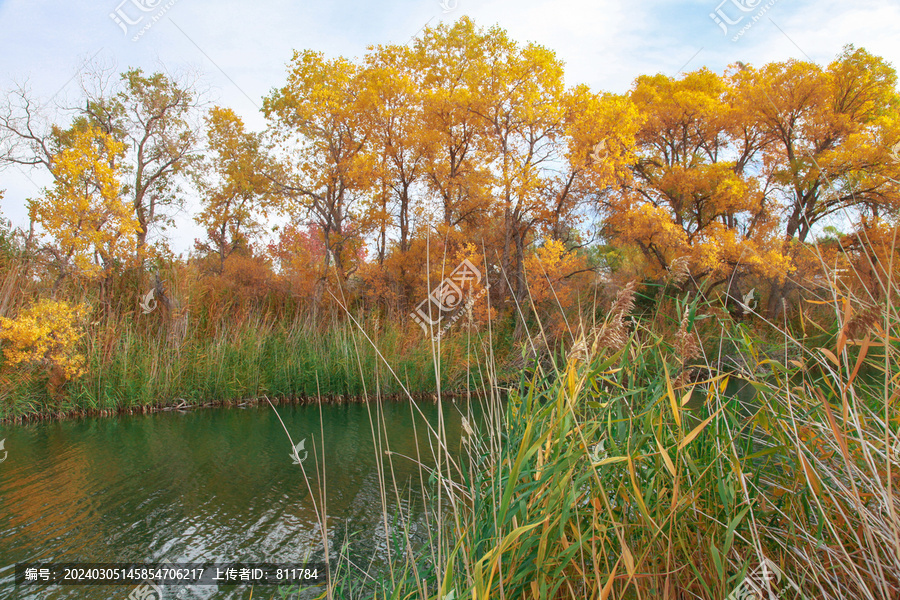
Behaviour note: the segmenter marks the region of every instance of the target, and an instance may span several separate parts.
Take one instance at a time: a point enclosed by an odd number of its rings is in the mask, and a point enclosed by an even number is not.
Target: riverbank
[[[361,404],[375,402],[386,402],[401,403],[411,401],[418,403],[438,403],[438,394],[433,392],[406,394],[393,394],[368,397],[335,395],[280,397],[260,397],[236,400],[214,401],[197,404],[189,404],[185,399],[175,398],[174,403],[147,405],[117,409],[89,410],[72,410],[68,412],[46,413],[36,413],[0,420],[0,424],[21,424],[48,421],[59,421],[73,419],[83,419],[166,412],[174,411],[183,413],[210,408],[238,408],[253,407],[270,403],[276,406],[285,405],[332,405]],[[440,400],[446,402],[458,402],[482,396],[477,390],[459,390],[457,391],[441,391]]]
[[[406,328],[392,325],[364,328],[365,335],[351,324],[320,327],[252,318],[223,327],[212,335],[189,329],[181,339],[175,339],[163,328],[152,328],[126,321],[96,323],[87,327],[80,348],[84,358],[84,373],[61,385],[54,385],[52,372],[38,365],[28,368],[7,369],[0,383],[0,422],[19,422],[23,420],[143,412],[172,408],[238,404],[266,397],[293,402],[344,402],[378,398],[429,398],[440,390],[467,390],[479,375],[469,370],[473,349],[484,347],[484,334],[463,332],[441,339],[440,354],[418,327]],[[504,357],[512,346],[501,336],[494,337],[493,350]]]

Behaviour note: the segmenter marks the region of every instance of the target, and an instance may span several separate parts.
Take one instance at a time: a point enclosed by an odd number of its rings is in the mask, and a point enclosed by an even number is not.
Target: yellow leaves
[[[817,495],[821,495],[821,482],[816,471],[812,464],[801,449],[799,453],[800,462],[809,484],[812,489]]]
[[[671,409],[676,423],[679,428],[682,426],[682,422],[680,408],[675,396],[671,378],[668,371],[668,367],[664,364],[664,368],[667,387],[666,394],[669,400]]]
[[[858,118],[870,119],[879,114],[896,100],[896,90],[897,76],[891,65],[881,58],[871,54],[861,48],[857,49],[849,44],[828,68],[838,100],[836,107],[840,112]]]
[[[812,63],[793,60],[768,64],[759,69],[736,74],[729,95],[745,131],[759,131],[773,140],[761,149],[763,173],[783,195],[775,207],[791,217],[784,223],[787,236],[804,242],[820,220],[840,210],[860,208],[864,215],[878,205],[895,208],[897,204],[896,185],[891,176],[899,169],[886,155],[886,148],[896,138],[900,117],[897,112],[896,72],[885,60],[849,46],[826,69]]]
[[[612,210],[609,219],[609,225],[614,228],[617,237],[620,241],[636,243],[647,248],[654,247],[668,250],[683,247],[689,243],[686,234],[674,221],[672,216],[666,208],[644,201],[633,202],[628,197],[611,203]]]
[[[536,266],[546,272],[563,272],[573,264],[575,260],[574,254],[567,251],[564,244],[558,240],[548,240],[544,245],[537,249],[531,262],[531,266]]]
[[[662,444],[659,439],[654,437],[657,447],[662,458],[665,466],[669,473],[674,477],[678,474],[677,473],[675,466],[670,457],[668,453]]]
[[[617,180],[625,181],[629,179],[627,165],[634,161],[633,149],[635,144],[635,137],[645,117],[629,98],[613,94],[594,93],[585,85],[580,85],[567,92],[565,99],[566,108],[565,131],[568,138],[568,150],[567,155],[571,171],[584,177],[584,184],[596,189],[606,187]]]
[[[64,141],[60,150],[52,157],[51,170],[55,180],[53,188],[45,191],[44,197],[28,201],[30,217],[54,238],[62,256],[69,257],[80,274],[89,278],[97,277],[112,268],[114,262],[130,255],[134,249],[135,235],[139,229],[139,224],[133,213],[133,208],[120,197],[120,182],[121,170],[119,163],[125,152],[125,145],[99,130],[89,127],[77,127],[61,136]],[[65,272],[70,265],[61,265]]]
[[[72,305],[67,302],[48,299],[41,299],[23,311],[14,319],[0,317],[0,343],[4,344],[3,353],[7,362],[12,365],[27,363],[56,368],[62,371],[66,380],[80,376],[84,369],[84,357],[76,351],[77,343],[83,334],[80,322],[86,316],[88,307],[84,305]]]
[[[678,79],[661,75],[637,77],[631,98],[647,117],[644,133],[652,135],[659,131],[674,130],[695,119],[703,127],[712,127],[725,112],[722,99],[725,86],[721,78],[710,70],[703,68]]]
[[[679,442],[678,446],[678,450],[682,450],[686,446],[695,439],[718,414],[724,407],[724,405],[698,425]]]
[[[212,154],[206,160],[197,179],[203,203],[203,210],[195,218],[196,222],[205,227],[211,244],[197,244],[204,249],[214,249],[219,253],[221,261],[239,247],[248,245],[250,237],[262,231],[261,221],[265,219],[274,200],[273,186],[266,176],[265,160],[261,152],[261,136],[246,131],[242,120],[230,109],[215,107],[207,114],[208,140]]]
[[[674,256],[685,257],[694,276],[712,275],[718,277],[725,275],[732,266],[738,264],[761,275],[778,280],[791,271],[791,259],[783,252],[775,230],[760,228],[752,237],[737,227],[741,220],[754,213],[752,209],[759,201],[751,184],[734,174],[727,163],[688,168],[674,165],[655,183],[650,183],[647,187],[659,188],[658,200],[654,203],[635,195],[610,200],[609,228],[620,242],[633,243],[642,249],[657,269],[667,268]]]

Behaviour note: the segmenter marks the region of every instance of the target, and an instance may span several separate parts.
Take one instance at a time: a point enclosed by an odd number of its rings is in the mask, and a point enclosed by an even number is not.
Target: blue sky
[[[520,42],[534,41],[556,51],[565,64],[568,83],[586,83],[598,90],[625,92],[639,74],[665,73],[669,75],[706,66],[718,72],[737,60],[756,65],[795,57],[826,64],[848,43],[861,46],[900,67],[900,2],[896,0],[639,0],[631,2],[616,0],[397,0],[366,1],[261,0],[253,3],[234,0],[69,0],[60,3],[43,0],[0,0],[0,88],[5,92],[25,80],[39,98],[61,100],[78,92],[73,77],[85,59],[93,58],[118,68],[141,67],[148,71],[195,69],[215,102],[235,109],[252,128],[262,129],[261,97],[284,82],[285,66],[295,49],[311,48],[333,56],[360,57],[370,44],[405,43],[427,23],[451,22],[466,14],[483,26],[498,24]],[[16,225],[26,225],[25,198],[37,196],[48,180],[41,172],[0,171],[0,189],[7,190],[0,211]],[[175,251],[187,250],[199,232],[191,222],[190,210],[178,217],[179,227],[172,240]],[[735,25],[718,26],[711,14]],[[734,36],[749,24],[748,28],[733,42]]]

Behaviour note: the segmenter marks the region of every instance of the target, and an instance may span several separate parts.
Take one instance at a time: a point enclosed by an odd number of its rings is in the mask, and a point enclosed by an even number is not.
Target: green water
[[[277,407],[295,443],[304,440],[308,455],[302,463],[315,495],[311,497],[300,469],[290,458],[291,446],[282,426],[269,406],[214,409],[0,427],[8,456],[0,465],[0,599],[127,599],[133,588],[121,586],[14,586],[14,563],[33,561],[54,562],[294,562],[323,558],[323,537],[314,506],[323,485],[328,539],[332,549],[347,539],[355,565],[382,564],[388,558],[377,460],[381,456],[388,483],[387,512],[410,519],[413,537],[422,540],[427,528],[422,510],[421,469],[410,457],[432,466],[432,445],[425,433],[426,421],[436,428],[439,414],[436,404],[418,404],[421,416],[410,403],[387,403]],[[203,598],[249,598],[250,588],[192,587],[165,587],[165,600]],[[459,451],[461,416],[469,410],[465,404],[444,403],[444,422],[452,454]],[[252,598],[273,598],[273,588],[255,589]],[[399,502],[390,481],[401,490]]]

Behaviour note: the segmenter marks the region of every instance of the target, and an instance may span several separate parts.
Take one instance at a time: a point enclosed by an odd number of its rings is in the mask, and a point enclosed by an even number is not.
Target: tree
[[[442,24],[435,28],[426,27],[421,38],[414,41],[415,65],[423,73],[421,86],[423,137],[425,146],[425,175],[428,191],[437,197],[437,221],[443,225],[445,235],[449,235],[449,230],[461,225],[482,226],[490,204],[491,175],[488,167],[491,161],[481,141],[486,125],[484,119],[473,111],[478,63],[485,60],[486,34],[478,30],[470,19],[463,17],[450,28]]]
[[[208,145],[213,154],[200,163],[196,176],[197,186],[201,193],[202,210],[195,218],[196,222],[206,228],[208,242],[196,242],[198,249],[217,254],[219,258],[218,272],[222,272],[226,259],[238,248],[247,248],[251,239],[263,231],[263,223],[274,200],[271,180],[266,177],[264,159],[261,153],[261,136],[246,131],[242,120],[230,109],[214,107],[206,117]]]
[[[842,216],[847,225],[861,216],[877,218],[884,212],[896,212],[900,199],[900,165],[889,159],[890,146],[900,140],[900,97],[896,92],[897,73],[885,60],[848,45],[826,69],[811,63],[792,60],[767,64],[759,69],[748,68],[736,74],[736,94],[740,106],[758,126],[775,140],[766,157],[766,168],[772,177],[784,225],[784,240],[804,243],[817,225],[834,216]],[[770,296],[768,311],[773,318],[782,309],[782,301],[791,284],[776,289]]]
[[[482,42],[484,57],[474,69],[473,97],[478,99],[470,109],[484,120],[484,141],[488,155],[492,156],[493,187],[503,225],[502,265],[512,279],[511,295],[521,303],[527,292],[524,271],[525,248],[530,244],[529,238],[536,223],[547,221],[550,216],[540,191],[553,163],[560,158],[565,147],[562,140],[565,119],[563,66],[552,51],[533,44],[521,48],[503,32],[495,29]]]
[[[361,91],[359,67],[342,58],[327,60],[318,52],[304,51],[294,53],[286,85],[265,98],[263,110],[270,123],[270,131],[276,141],[288,149],[280,153],[269,175],[278,189],[288,200],[283,209],[299,225],[298,218],[319,225],[326,251],[315,293],[315,304],[321,303],[328,271],[333,261],[341,282],[345,279],[357,255],[356,248],[368,226],[357,206],[372,184],[373,159],[367,148],[368,131]]]
[[[553,52],[535,44],[518,45],[501,28],[480,29],[465,17],[451,27],[428,28],[414,47],[425,75],[422,90],[428,186],[440,201],[442,232],[447,238],[459,237],[458,245],[475,240],[489,248],[489,256],[503,267],[507,281],[506,296],[521,303],[527,293],[524,264],[527,249],[541,235],[566,235],[578,221],[575,214],[581,202],[593,194],[609,172],[591,164],[588,156],[599,139],[587,140],[603,129],[605,138],[614,123],[603,117],[595,126],[582,117],[585,110],[593,110],[592,117],[616,115],[623,119],[620,137],[627,141],[630,116],[593,96],[585,86],[568,91],[564,85],[563,66]],[[620,149],[609,157],[612,165],[624,152]]]
[[[727,282],[741,272],[753,272],[773,278],[783,278],[790,265],[774,242],[776,221],[771,214],[768,195],[750,169],[766,141],[742,125],[743,115],[728,104],[729,82],[704,68],[678,79],[662,75],[638,77],[630,98],[644,119],[635,139],[635,159],[615,194],[610,196],[605,206],[607,233],[615,240],[636,245],[646,257],[650,274],[659,277],[678,259],[688,263],[694,278],[711,278],[711,286]]]
[[[106,89],[107,74],[99,70],[92,71],[82,84],[86,101],[83,112],[96,126],[125,145],[126,155],[122,193],[128,198],[140,227],[136,234],[137,263],[142,267],[148,255],[148,245],[153,227],[162,230],[173,222],[169,211],[182,206],[178,180],[198,158],[198,127],[192,120],[199,107],[198,96],[190,82],[177,80],[160,72],[147,75],[140,69],[130,69],[119,76],[119,89]]]
[[[21,311],[15,319],[0,317],[0,343],[4,344],[3,355],[10,366],[29,364],[43,368],[49,372],[48,388],[56,392],[65,381],[79,377],[84,372],[85,356],[78,352],[78,344],[83,335],[83,321],[88,313],[88,307],[82,304],[76,305],[43,297]]]
[[[635,136],[644,117],[627,97],[593,92],[585,85],[578,85],[567,92],[564,99],[565,117],[561,167],[544,178],[541,193],[544,198],[546,214],[538,224],[543,235],[563,242],[569,246],[576,245],[582,219],[589,208],[599,206],[603,198],[608,195],[616,181],[626,179],[629,175],[627,167],[634,159]]]
[[[120,193],[121,159],[125,153],[124,145],[104,132],[82,122],[68,131],[57,131],[55,144],[59,147],[51,153],[50,168],[55,184],[40,198],[28,201],[30,219],[52,237],[54,243],[46,248],[55,256],[58,271],[56,287],[71,273],[90,279],[102,278],[108,284],[113,275],[133,253],[136,233],[140,226],[129,205],[122,200]]]
[[[558,334],[564,325],[566,313],[576,306],[579,274],[583,277],[588,270],[584,257],[566,249],[565,245],[560,240],[550,239],[525,257],[525,269],[527,273],[529,294],[532,302],[539,308],[545,308],[550,317],[549,322],[555,330],[553,334]]]
[[[118,86],[108,70],[93,66],[81,80],[82,102],[76,106],[62,109],[61,120],[69,120],[69,125],[53,124],[45,115],[44,110],[25,87],[20,87],[8,94],[6,104],[0,110],[0,167],[12,165],[44,168],[53,176],[54,143],[58,132],[84,122],[124,145],[124,154],[119,162],[120,192],[129,204],[140,226],[134,233],[137,263],[142,269],[153,227],[161,230],[172,222],[171,210],[180,207],[178,178],[196,158],[198,128],[191,121],[198,106],[197,94],[190,82],[176,80],[162,73],[146,75],[139,69],[131,69],[118,76]]]
[[[423,179],[425,159],[424,129],[421,90],[424,75],[418,68],[413,52],[407,46],[377,46],[366,55],[365,69],[362,74],[364,92],[372,97],[366,104],[371,109],[367,116],[371,120],[370,139],[373,154],[379,157],[381,190],[389,190],[394,202],[396,212],[389,208],[387,194],[379,193],[382,227],[379,232],[379,263],[383,262],[387,245],[387,224],[396,225],[399,234],[398,250],[405,253],[409,248],[414,187]]]

